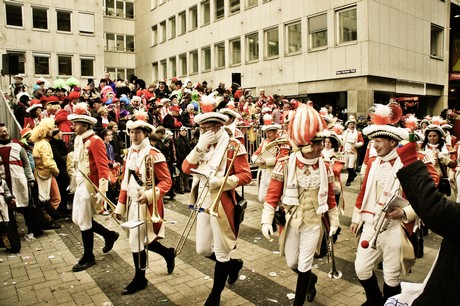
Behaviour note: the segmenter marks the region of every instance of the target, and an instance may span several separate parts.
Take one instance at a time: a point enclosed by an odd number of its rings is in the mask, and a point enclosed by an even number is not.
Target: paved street
[[[21,254],[10,254],[0,248],[0,305],[203,305],[212,287],[213,262],[195,254],[195,233],[193,229],[181,254],[176,259],[176,268],[172,275],[167,274],[165,261],[158,255],[150,252],[147,276],[149,283],[146,289],[134,295],[122,296],[121,291],[133,277],[134,271],[132,257],[126,236],[114,220],[106,216],[96,216],[97,221],[122,234],[110,253],[102,254],[103,240],[95,234],[95,252],[97,264],[86,271],[73,273],[71,269],[83,252],[80,233],[77,227],[69,221],[62,221],[63,229],[48,231],[44,236],[30,242],[22,241]],[[292,304],[287,295],[295,293],[296,274],[286,267],[285,259],[279,256],[277,238],[271,243],[261,235],[260,228],[261,205],[257,201],[257,186],[249,186],[244,189],[245,195],[249,202],[245,220],[241,227],[237,248],[231,257],[244,259],[244,266],[240,274],[240,279],[232,286],[227,285],[222,295],[222,305],[288,305]],[[315,301],[305,305],[359,305],[365,301],[364,292],[355,275],[353,263],[356,250],[354,239],[348,230],[350,218],[360,183],[356,180],[351,187],[345,187],[346,215],[341,217],[342,231],[334,247],[337,267],[343,274],[343,278],[336,280],[328,278],[327,273],[332,269],[326,258],[315,260],[314,272],[319,276]],[[190,212],[187,208],[189,195],[177,195],[176,201],[166,203],[166,239],[161,242],[168,247],[175,246]],[[421,282],[428,272],[436,254],[440,241],[440,237],[431,233],[425,240],[425,257],[417,260],[411,274],[403,276],[404,280]],[[377,270],[380,284],[383,284],[381,271]],[[24,224],[21,218],[21,229],[24,233]]]

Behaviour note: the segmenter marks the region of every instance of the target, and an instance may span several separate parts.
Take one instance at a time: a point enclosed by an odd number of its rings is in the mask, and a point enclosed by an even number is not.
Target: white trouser
[[[81,231],[85,231],[92,228],[92,219],[95,213],[94,209],[92,205],[90,195],[81,175],[77,171],[77,185],[74,196],[72,212],[72,221],[79,227]]]
[[[298,229],[289,225],[287,228],[285,246],[285,255],[287,264],[290,269],[297,269],[301,272],[306,272],[312,269],[312,267],[314,256],[320,237],[320,225],[316,225],[312,227],[307,227],[303,222]]]
[[[355,168],[356,160],[356,154],[352,153],[348,153],[344,154],[344,161],[346,168]]]
[[[228,262],[230,259],[230,254],[231,250],[229,250],[223,240],[222,234],[218,222],[217,217],[212,216],[206,213],[199,213],[197,217],[196,236],[196,250],[199,255],[207,256],[211,256],[214,251],[216,258],[219,262]],[[205,209],[210,206],[209,199],[208,197],[202,207]],[[220,217],[226,218],[226,216],[222,216]]]
[[[145,227],[145,223],[137,227],[129,230],[129,245],[133,254],[145,249],[145,237],[146,239],[145,232],[146,234]],[[128,214],[128,220],[145,220],[146,210],[146,205],[139,205],[136,201],[129,199],[130,203],[128,209],[129,209]]]
[[[379,234],[377,240],[376,249],[372,249],[370,245],[366,250],[361,245],[361,241],[365,240],[370,241],[372,236],[374,233],[374,228],[372,224],[364,223],[363,230],[358,246],[355,265],[356,274],[360,280],[368,280],[373,274],[374,263],[378,260],[381,254],[383,257],[383,268],[384,280],[386,284],[392,287],[397,287],[400,283],[400,274],[401,268],[400,264],[401,252],[401,230],[400,226],[397,222],[393,221],[389,228],[385,231]]]
[[[258,199],[260,203],[264,203],[271,177],[272,169],[272,168],[268,169],[261,169],[260,172],[260,179],[258,193],[259,191],[258,198]]]

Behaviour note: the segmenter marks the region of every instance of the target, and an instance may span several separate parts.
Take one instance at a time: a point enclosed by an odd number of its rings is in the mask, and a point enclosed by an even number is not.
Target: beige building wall
[[[4,38],[0,44],[0,53],[17,52],[25,54],[24,82],[31,87],[39,77],[43,77],[50,81],[51,85],[58,75],[58,55],[72,56],[72,76],[80,80],[85,85],[88,78],[99,76],[103,76],[104,70],[103,17],[102,2],[86,0],[74,1],[66,0],[57,2],[50,0],[12,1],[3,0],[0,5],[0,14],[1,18],[0,29],[0,37]],[[23,27],[6,25],[5,4],[18,5],[22,10]],[[47,10],[48,29],[33,29],[32,16],[32,8],[42,8]],[[71,12],[71,32],[63,32],[57,30],[57,10]],[[36,74],[33,57],[37,55],[49,56],[49,74]],[[94,76],[81,76],[80,62],[82,59],[94,59]],[[80,29],[89,25],[83,23],[80,14],[91,15],[94,23],[93,33],[81,34]],[[7,90],[9,83],[9,77],[2,77],[1,89]],[[63,80],[70,76],[62,75]]]
[[[230,86],[232,73],[241,73],[243,88],[263,88],[270,94],[303,95],[317,93],[347,91],[349,113],[366,112],[372,104],[375,90],[385,92],[391,96],[436,94],[434,105],[429,106],[435,110],[444,108],[447,104],[447,87],[449,2],[434,0],[364,0],[360,1],[340,0],[310,0],[306,1],[276,0],[269,1],[257,0],[257,5],[247,9],[246,4],[255,1],[241,0],[240,13],[230,14],[229,1],[225,1],[225,17],[215,21],[216,0],[210,0],[211,22],[203,26],[202,1],[155,1],[139,0],[136,6],[136,31],[137,47],[136,58],[137,74],[147,80],[153,78],[191,78],[194,84],[205,80],[214,87],[221,81]],[[357,41],[342,44],[338,43],[338,23],[337,12],[352,6],[357,7]],[[314,50],[310,49],[308,18],[323,13],[327,13],[327,46]],[[302,39],[302,50],[295,54],[286,54],[286,24],[301,21]],[[280,55],[272,59],[265,59],[266,52],[264,30],[277,27],[279,35]],[[198,51],[199,71],[195,74],[180,74],[179,55],[185,54],[190,62],[190,52]],[[252,63],[246,62],[247,47],[244,36],[251,33],[257,33],[259,40],[259,60]],[[431,30],[432,24],[443,29],[442,56],[430,56]],[[170,38],[170,18],[175,16],[178,30],[178,14],[185,11],[187,18],[187,33]],[[240,37],[242,60],[240,65],[230,66],[230,40]],[[215,69],[216,59],[214,45],[224,42],[226,67]],[[201,50],[210,46],[212,68],[208,71],[202,71],[203,61]],[[198,29],[190,30],[190,9],[196,5],[198,13]],[[176,57],[178,75],[172,75],[170,64],[171,57]],[[152,30],[153,26],[157,27],[159,44],[154,45]],[[162,43],[161,22],[166,24],[167,37]],[[167,73],[162,70],[162,61],[166,61]],[[344,71],[353,71],[346,74],[338,74]]]

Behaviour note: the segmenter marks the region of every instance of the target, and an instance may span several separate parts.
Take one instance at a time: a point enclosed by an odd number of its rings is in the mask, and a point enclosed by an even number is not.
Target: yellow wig
[[[55,126],[55,120],[52,118],[45,118],[40,121],[40,122],[32,131],[32,133],[30,139],[31,141],[35,142],[41,139],[45,138],[49,131],[51,131]]]

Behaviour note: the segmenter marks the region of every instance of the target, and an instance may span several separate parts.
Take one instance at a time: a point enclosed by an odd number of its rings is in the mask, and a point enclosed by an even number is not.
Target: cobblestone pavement
[[[49,231],[42,237],[29,242],[22,240],[21,254],[10,254],[0,248],[0,305],[184,305],[203,305],[212,287],[213,262],[195,254],[195,229],[191,231],[183,250],[176,260],[176,267],[172,275],[167,274],[165,261],[158,255],[150,252],[147,276],[149,283],[145,290],[129,296],[121,296],[121,291],[132,279],[134,272],[132,258],[126,235],[112,218],[105,216],[96,216],[97,220],[106,226],[121,233],[120,238],[108,254],[102,254],[103,239],[95,234],[95,252],[97,264],[83,272],[73,273],[71,269],[83,252],[80,233],[77,227],[69,221],[62,221],[62,229]],[[240,230],[237,250],[232,254],[232,258],[243,258],[244,264],[239,280],[232,286],[227,285],[223,292],[221,305],[289,305],[293,303],[287,296],[295,292],[296,274],[287,268],[284,258],[279,256],[277,238],[271,243],[261,235],[260,227],[261,204],[257,202],[257,187],[252,184],[243,188],[248,202],[245,218]],[[356,252],[356,244],[348,229],[354,204],[359,188],[359,181],[354,181],[351,187],[345,187],[346,213],[341,218],[342,231],[334,247],[337,269],[343,273],[342,279],[330,279],[327,274],[332,269],[326,258],[315,259],[314,272],[319,276],[315,301],[305,305],[361,305],[366,298],[354,272],[354,260]],[[175,247],[190,213],[188,207],[188,194],[176,196],[176,201],[166,202],[166,238],[161,242],[168,247]],[[411,273],[402,277],[406,281],[421,282],[429,271],[441,240],[439,236],[432,233],[425,238],[425,257],[416,261]],[[380,283],[383,287],[382,271],[375,269]],[[22,233],[25,229],[23,221],[19,217]]]

